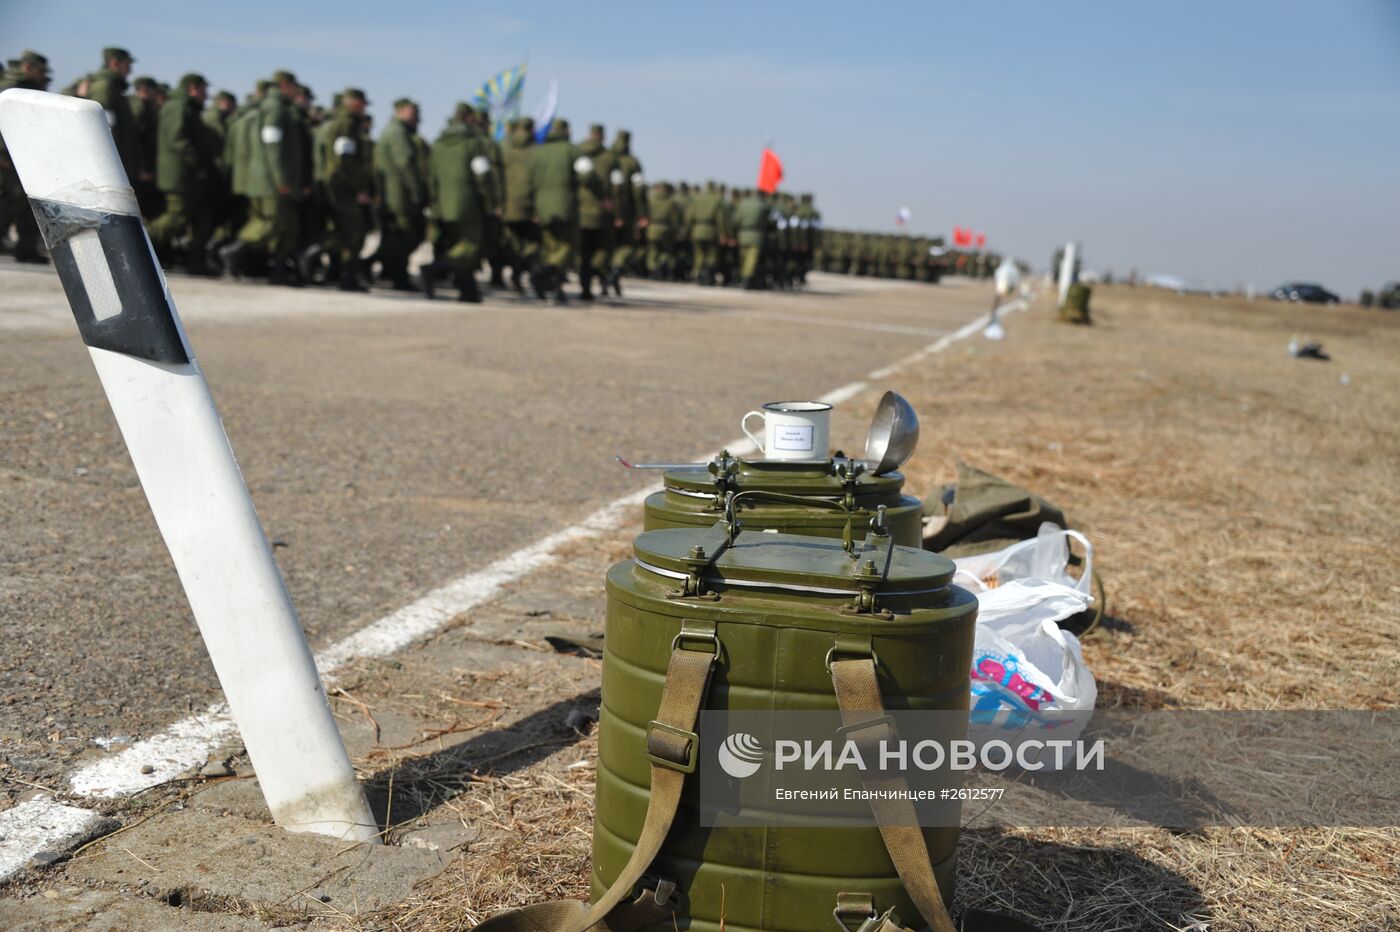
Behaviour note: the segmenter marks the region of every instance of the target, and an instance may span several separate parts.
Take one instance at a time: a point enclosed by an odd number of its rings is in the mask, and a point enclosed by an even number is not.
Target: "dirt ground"
[[[1179,297],[1150,289],[1098,288],[1091,328],[1056,323],[1047,303],[1013,319],[1002,344],[974,338],[892,381],[921,411],[923,446],[908,470],[910,487],[923,496],[952,477],[959,458],[1024,485],[1054,501],[1093,539],[1108,592],[1108,617],[1084,643],[1103,706],[1139,708],[1395,708],[1392,679],[1400,664],[1400,561],[1391,548],[1400,528],[1400,315],[1351,308],[1325,309]],[[1050,930],[1170,929],[1271,930],[1400,928],[1400,829],[1114,829],[977,830],[964,833],[956,907],[1011,910]],[[460,798],[492,816],[493,830],[403,906],[377,918],[394,929],[463,929],[502,906],[586,893],[593,745],[592,738],[503,778],[487,777]],[[1320,340],[1333,358],[1327,362],[1291,359],[1285,348],[1295,332]],[[626,552],[621,536],[604,558]]]

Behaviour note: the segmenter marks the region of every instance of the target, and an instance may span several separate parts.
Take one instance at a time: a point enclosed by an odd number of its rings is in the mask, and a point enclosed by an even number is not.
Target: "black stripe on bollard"
[[[190,362],[140,217],[83,208],[59,202],[33,198],[29,199],[75,317],[82,339],[88,346],[157,362],[185,364]]]

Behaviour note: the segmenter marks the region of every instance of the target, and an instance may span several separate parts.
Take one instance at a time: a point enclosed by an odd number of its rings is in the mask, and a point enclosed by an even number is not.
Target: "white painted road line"
[[[51,852],[57,856],[65,855],[75,847],[115,825],[112,819],[90,810],[61,804],[46,795],[27,800],[8,810],[0,812],[0,883],[25,868],[38,855]]]
[[[334,671],[352,660],[389,655],[440,630],[448,621],[494,598],[503,587],[554,561],[557,551],[566,544],[602,534],[618,526],[654,489],[650,487],[610,502],[581,521],[449,583],[317,653],[316,664],[323,677],[332,682]],[[72,793],[99,799],[117,798],[159,785],[204,764],[212,752],[236,739],[237,730],[224,704],[217,704],[202,714],[177,722],[160,733],[77,770],[69,779]],[[39,797],[0,814],[0,883],[14,875],[42,850],[68,850],[104,819],[100,814]],[[982,330],[990,319],[989,313],[894,364],[870,373],[869,380],[880,380]],[[847,401],[868,387],[868,382],[853,382],[825,394],[820,400],[832,405]],[[734,454],[750,452],[754,445],[745,438],[724,445]],[[1004,314],[1024,309],[1029,301],[1020,298],[998,309]]]

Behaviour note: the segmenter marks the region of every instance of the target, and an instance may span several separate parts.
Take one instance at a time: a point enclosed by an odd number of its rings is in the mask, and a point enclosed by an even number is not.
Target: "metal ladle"
[[[914,409],[903,397],[893,391],[887,391],[880,400],[870,426],[865,447],[865,457],[876,475],[882,475],[896,470],[912,456],[919,440],[919,422]]]

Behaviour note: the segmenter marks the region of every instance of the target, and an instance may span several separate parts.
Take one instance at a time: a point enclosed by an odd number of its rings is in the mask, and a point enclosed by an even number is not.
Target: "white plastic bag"
[[[971,677],[972,724],[975,731],[1054,729],[1057,737],[1075,738],[1082,729],[1085,716],[1067,720],[1044,715],[1049,712],[1093,710],[1097,695],[1096,682],[1084,662],[1079,640],[1056,623],[1091,607],[1092,546],[1083,534],[1048,523],[1042,524],[1037,537],[992,553],[956,558],[955,583],[976,593],[979,601]],[[1078,540],[1085,549],[1084,573],[1077,581],[1068,574],[1068,539]]]

